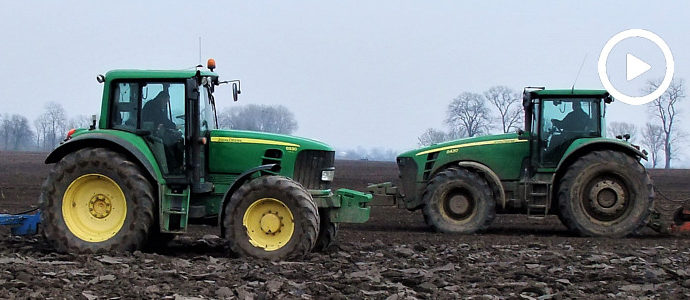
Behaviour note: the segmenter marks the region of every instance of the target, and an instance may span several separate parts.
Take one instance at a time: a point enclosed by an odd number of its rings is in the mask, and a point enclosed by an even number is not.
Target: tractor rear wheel
[[[334,244],[336,240],[339,228],[338,227],[338,223],[331,222],[328,210],[324,209],[319,209],[320,219],[320,228],[318,236],[313,251],[318,252],[326,250]]]
[[[423,212],[426,223],[431,226],[437,231],[442,232],[470,234],[488,228],[495,216],[495,202],[491,189],[485,179],[474,172],[464,169],[449,168],[436,174],[430,181],[423,195],[424,206]]]
[[[648,221],[652,210],[653,196],[652,183],[645,169],[639,162],[631,156],[620,152],[610,151],[594,151],[581,157],[569,167],[561,180],[558,195],[559,211],[563,222],[570,230],[585,236],[622,237],[638,232]]]
[[[309,193],[298,183],[288,178],[280,176],[262,176],[242,185],[231,197],[224,209],[223,225],[224,237],[228,240],[231,251],[241,256],[248,256],[265,259],[276,260],[302,257],[311,251],[315,244],[318,233],[320,223],[318,210]]]
[[[65,156],[55,165],[44,183],[41,198],[43,232],[47,240],[51,242],[58,251],[88,253],[111,251],[130,251],[141,249],[146,241],[154,220],[153,209],[154,205],[153,190],[149,182],[143,175],[139,167],[120,154],[103,148],[84,148]]]

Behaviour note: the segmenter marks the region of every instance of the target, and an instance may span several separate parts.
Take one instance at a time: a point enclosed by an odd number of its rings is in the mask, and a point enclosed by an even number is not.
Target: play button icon
[[[600,54],[598,62],[598,73],[603,86],[614,98],[626,103],[634,105],[640,105],[648,103],[660,97],[668,88],[672,82],[675,67],[673,57],[670,49],[663,39],[654,33],[643,29],[629,29],[616,34],[606,42]],[[630,38],[641,38],[650,41],[662,52],[666,66],[663,80],[657,89],[648,94],[641,96],[630,96],[623,93],[616,89],[609,78],[607,70],[607,62],[610,54],[614,47],[624,40]],[[626,80],[630,82],[651,70],[653,66],[627,51],[626,58]],[[654,69],[660,71],[656,66]]]
[[[645,62],[633,55],[629,53],[626,56],[626,80],[630,81],[638,77],[646,72],[651,69],[651,66]]]

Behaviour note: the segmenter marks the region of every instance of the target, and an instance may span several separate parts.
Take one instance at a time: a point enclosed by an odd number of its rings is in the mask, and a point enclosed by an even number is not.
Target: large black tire
[[[223,226],[224,236],[228,241],[231,251],[240,256],[249,256],[257,258],[272,260],[279,260],[303,257],[311,251],[315,244],[320,224],[318,210],[310,194],[298,183],[288,178],[280,176],[262,176],[242,185],[232,196],[230,200],[224,208]],[[271,201],[269,205],[277,205],[274,200],[278,200],[280,204],[289,210],[293,217],[293,232],[284,240],[278,238],[270,243],[276,243],[280,240],[280,246],[271,245],[274,249],[269,249],[269,244],[264,247],[252,243],[257,243],[257,239],[253,238],[252,234],[264,234],[268,237],[277,234],[281,234],[284,226],[282,217],[286,217],[284,212],[274,215],[281,217],[280,228],[272,233],[268,233],[259,231],[251,232],[249,226],[263,226],[263,218],[252,218],[251,205],[263,201]],[[243,222],[247,216],[247,225]],[[252,209],[261,210],[260,206]],[[271,214],[270,210],[263,215]]]
[[[312,251],[317,252],[325,251],[333,245],[336,241],[339,228],[339,224],[331,221],[327,209],[319,209],[320,219],[320,226],[319,233],[317,238],[316,243]]]
[[[560,181],[560,187],[558,193],[558,203],[562,221],[570,230],[583,236],[622,237],[637,233],[649,220],[654,197],[652,182],[645,169],[638,160],[629,155],[620,152],[610,151],[594,151],[581,157],[570,166]]]
[[[476,173],[466,169],[449,168],[438,173],[431,179],[423,195],[424,206],[423,211],[425,222],[435,230],[440,232],[469,234],[487,229],[495,217],[495,200],[491,189],[485,179]]]
[[[69,154],[56,163],[43,185],[41,197],[42,223],[44,237],[59,251],[84,253],[133,251],[143,248],[154,220],[153,209],[154,205],[153,188],[138,166],[119,153],[102,148],[85,148]],[[91,231],[88,212],[96,219],[108,222],[110,217],[116,218],[115,208],[124,201],[118,196],[112,196],[112,189],[103,188],[102,182],[110,182],[110,186],[121,190],[126,206],[126,213],[119,215],[118,220],[124,219],[121,226],[106,233]],[[82,197],[71,197],[82,188],[94,196],[87,200]],[[109,208],[101,211],[102,214],[94,215],[93,205]],[[71,201],[71,210],[69,202],[64,203],[72,215],[63,213],[63,201]],[[66,222],[66,215],[72,224],[82,224],[68,226]],[[71,192],[66,194],[68,187],[72,187]],[[113,221],[112,224],[118,224],[122,221]],[[84,213],[78,218],[78,213]]]

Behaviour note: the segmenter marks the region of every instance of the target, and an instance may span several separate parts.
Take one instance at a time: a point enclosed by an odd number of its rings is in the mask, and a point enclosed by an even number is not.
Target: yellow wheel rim
[[[126,199],[119,185],[109,177],[99,174],[86,174],[74,180],[68,187],[63,197],[62,206],[62,213],[66,224],[71,233],[83,240],[89,242],[100,242],[108,240],[117,234],[124,224],[127,211]]]
[[[253,246],[265,249],[267,251],[273,251],[281,248],[289,242],[294,232],[294,219],[290,210],[282,201],[272,198],[263,198],[256,201],[249,206],[245,212],[243,218],[243,224],[247,231],[249,241]]]

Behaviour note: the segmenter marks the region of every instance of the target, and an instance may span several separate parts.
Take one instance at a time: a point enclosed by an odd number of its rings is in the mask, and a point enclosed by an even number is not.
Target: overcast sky
[[[296,135],[319,139],[342,149],[360,146],[388,148],[401,151],[417,147],[417,137],[428,127],[443,128],[446,107],[453,98],[464,91],[481,92],[494,85],[506,85],[517,90],[525,86],[545,86],[549,88],[570,88],[585,57],[576,88],[602,88],[596,66],[601,47],[617,32],[632,28],[651,30],[661,36],[671,48],[675,59],[676,77],[690,80],[689,1],[599,3],[595,1],[576,1],[565,3],[550,1],[521,2],[359,1],[338,2],[326,1],[274,2],[252,1],[233,2],[155,1],[80,2],[62,1],[39,2],[3,1],[0,5],[1,40],[0,45],[0,113],[20,113],[32,119],[41,113],[46,102],[60,102],[71,115],[99,112],[102,86],[95,81],[96,75],[115,68],[178,69],[191,67],[199,63],[199,36],[202,40],[202,58],[215,58],[222,79],[242,79],[242,93],[239,103],[232,103],[229,89],[217,95],[220,108],[241,104],[282,104],[295,113],[299,124]],[[625,75],[625,53],[630,52],[653,65],[652,70],[640,78],[625,84],[624,90],[640,90],[647,78],[663,75],[663,58],[656,48],[639,41],[627,41],[611,53],[609,72],[615,82]],[[634,107],[618,101],[609,108],[609,120],[643,123],[648,119],[645,107]],[[690,116],[690,98],[680,105],[685,117]],[[679,127],[690,133],[690,121],[682,120]],[[675,166],[690,164],[690,156],[685,159]]]

